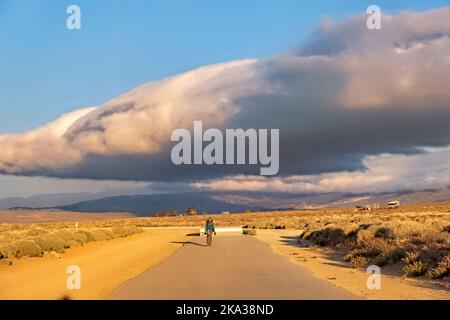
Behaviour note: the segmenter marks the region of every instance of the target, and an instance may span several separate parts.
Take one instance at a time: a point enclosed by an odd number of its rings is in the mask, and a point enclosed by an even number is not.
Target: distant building
[[[195,206],[193,206],[189,208],[188,209],[186,214],[190,216],[194,216],[197,215],[197,211]]]
[[[223,211],[222,214],[227,215],[231,213],[228,211]]]

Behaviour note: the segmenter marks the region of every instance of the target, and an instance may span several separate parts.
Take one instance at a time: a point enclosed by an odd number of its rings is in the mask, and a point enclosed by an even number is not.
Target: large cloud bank
[[[411,191],[417,191],[450,187],[450,150],[439,152],[428,152],[418,155],[385,155],[366,158],[363,162],[366,168],[364,171],[323,173],[314,175],[296,175],[285,177],[269,178],[258,176],[232,176],[198,182],[194,182],[190,184],[193,188],[201,190],[203,189],[217,191],[258,191],[269,192],[274,191],[292,193],[323,193],[334,192],[353,193]]]
[[[220,181],[222,188],[231,185],[230,179],[238,182],[237,174],[257,174],[259,167],[232,166],[174,166],[170,160],[170,135],[175,128],[192,128],[193,120],[202,120],[205,127],[228,128],[280,128],[280,177],[275,179],[254,178],[253,188],[250,184],[247,189],[260,190],[263,183],[278,184],[280,190],[293,188],[299,191],[326,191],[342,188],[353,189],[358,178],[370,184],[366,189],[380,189],[387,183],[398,188],[408,188],[413,170],[422,169],[428,180],[438,170],[449,170],[449,152],[440,152],[438,162],[435,153],[424,152],[421,146],[450,146],[450,7],[423,13],[403,13],[396,16],[383,16],[383,30],[367,30],[365,15],[355,15],[341,22],[327,22],[320,26],[307,42],[297,50],[264,60],[242,60],[205,67],[142,86],[98,107],[79,110],[64,116],[49,125],[26,133],[0,136],[0,173],[23,175],[42,175],[67,178],[111,179],[157,181],[174,181],[207,180],[194,186],[215,188]],[[388,153],[401,161],[411,161],[410,171],[399,174],[397,162],[374,156]],[[446,185],[442,178],[434,185]]]

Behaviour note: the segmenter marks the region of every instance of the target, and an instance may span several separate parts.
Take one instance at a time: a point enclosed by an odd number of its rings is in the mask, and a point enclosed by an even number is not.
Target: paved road
[[[275,299],[359,299],[346,291],[340,289],[325,281],[314,278],[309,271],[292,263],[286,258],[273,252],[268,245],[250,236],[219,236],[214,238],[213,247],[204,247],[205,238],[194,237],[180,249],[157,266],[149,269],[139,276],[127,282],[111,295],[110,299],[174,299],[178,300],[217,299],[234,299],[238,300],[247,299]]]

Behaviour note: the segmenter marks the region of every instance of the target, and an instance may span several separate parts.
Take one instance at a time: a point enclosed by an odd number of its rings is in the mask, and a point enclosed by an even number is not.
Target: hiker
[[[212,243],[212,234],[216,235],[215,227],[212,218],[208,218],[205,224],[205,235],[207,235],[207,245],[210,247]]]

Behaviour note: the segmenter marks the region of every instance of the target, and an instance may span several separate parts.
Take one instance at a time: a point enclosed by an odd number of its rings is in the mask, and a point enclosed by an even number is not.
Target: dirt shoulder
[[[438,282],[434,282],[426,280],[403,278],[387,275],[381,275],[381,290],[371,290],[367,288],[367,282],[368,274],[361,270],[352,268],[341,258],[330,250],[315,248],[303,248],[297,245],[295,239],[299,232],[295,230],[257,230],[256,238],[270,245],[275,252],[290,258],[291,262],[309,269],[315,277],[326,280],[341,288],[345,289],[354,294],[369,299],[399,299],[403,300],[424,299],[450,299],[450,293],[449,288],[444,286]]]
[[[147,269],[159,263],[170,255],[182,245],[178,242],[187,241],[189,229],[170,230],[151,230],[125,238],[89,243],[82,247],[69,248],[64,254],[47,253],[43,258],[26,258],[18,260],[11,266],[0,266],[0,299],[61,299],[66,296],[72,299],[103,299],[123,283],[135,277]],[[65,273],[69,265],[76,265],[80,267],[81,273],[81,290],[68,290],[66,284],[69,274]]]

